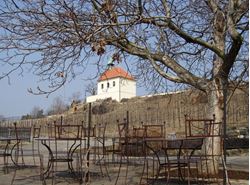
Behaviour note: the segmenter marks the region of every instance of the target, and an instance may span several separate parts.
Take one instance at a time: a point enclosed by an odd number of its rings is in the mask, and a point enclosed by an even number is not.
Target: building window
[[[101,89],[105,88],[104,87],[104,84],[101,84]]]
[[[113,81],[113,88],[115,85],[115,81]]]
[[[107,86],[108,89],[110,85],[108,81]]]

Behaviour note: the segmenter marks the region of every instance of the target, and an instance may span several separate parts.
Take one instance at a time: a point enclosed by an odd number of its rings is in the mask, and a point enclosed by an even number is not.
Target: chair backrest
[[[32,138],[39,138],[40,136],[41,130],[41,126],[33,126],[32,129]]]
[[[83,126],[82,129],[82,133],[83,137],[89,137],[87,136],[92,137],[96,137],[96,125],[92,126],[90,128],[87,126]]]
[[[76,125],[66,124],[68,125],[62,124],[64,125],[60,124],[55,124],[55,138],[58,139],[81,139],[82,137],[82,125]]]
[[[16,139],[20,140],[29,141],[30,143],[31,139],[32,129],[31,127],[17,127],[16,121],[14,124],[15,135]]]
[[[118,132],[120,138],[123,138],[128,136],[128,132],[127,123],[125,119],[122,123],[119,123],[119,120],[117,120]]]
[[[145,128],[145,137],[150,138],[165,138],[165,124],[146,124],[142,126]]]
[[[96,125],[96,131],[97,129],[96,137],[101,138],[105,138],[106,127],[107,123],[106,122],[104,123],[100,123]]]
[[[14,127],[1,127],[0,125],[0,137],[5,138],[17,137],[16,136]]]
[[[220,122],[215,122],[215,116],[214,114],[212,119],[195,119],[191,118],[186,115],[185,116],[185,133],[186,137],[216,137],[221,136],[221,131],[222,123]]]
[[[134,137],[139,139],[140,138],[144,138],[146,135],[146,131],[144,127],[133,127],[133,135]]]
[[[52,122],[54,123],[48,123],[46,124],[46,128],[47,132],[46,130],[47,133],[45,135],[51,138],[54,138],[55,136],[55,127],[56,121]]]

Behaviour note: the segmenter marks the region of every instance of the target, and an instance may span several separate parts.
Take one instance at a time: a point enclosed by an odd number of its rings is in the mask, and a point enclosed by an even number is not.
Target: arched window
[[[108,81],[107,86],[108,89],[110,85]]]
[[[113,88],[115,85],[115,81],[113,81]]]
[[[101,84],[101,89],[105,88],[104,87],[104,84]]]

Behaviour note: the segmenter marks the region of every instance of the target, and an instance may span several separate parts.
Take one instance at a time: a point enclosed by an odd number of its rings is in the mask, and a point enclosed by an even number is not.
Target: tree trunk
[[[222,69],[222,64],[226,61],[216,54],[215,53],[214,57],[212,73],[212,81],[208,85],[206,91],[208,98],[208,108],[207,117],[211,119],[214,114],[215,116],[215,123],[222,123],[220,124],[216,124],[211,128],[213,128],[212,133],[213,136],[206,138],[203,144],[202,149],[202,154],[206,157],[205,161],[201,163],[201,168],[200,172],[204,175],[213,176],[217,175],[219,170],[219,162],[222,150],[221,139],[220,135],[221,131],[220,129],[223,122],[224,110],[224,97],[223,90],[225,83],[228,79],[228,75]],[[225,30],[226,30],[225,17],[224,13],[220,10],[218,10],[213,2],[210,2],[211,8],[214,13],[213,25],[214,31],[213,36],[214,34],[214,45],[223,53],[225,50],[225,35],[226,37]]]
[[[222,144],[220,135],[222,134],[222,130],[221,130],[223,122],[224,110],[224,104],[223,83],[224,85],[222,78],[215,78],[211,83],[207,91],[208,101],[208,106],[209,106],[207,114],[207,118],[212,119],[213,115],[215,115],[215,123],[212,128],[213,128],[211,135],[213,136],[206,138],[203,144],[202,148],[202,152],[203,156],[205,156],[203,161],[202,162],[199,166],[200,167],[199,171],[203,176],[212,177],[218,175],[219,167],[219,161],[221,160],[222,150]]]

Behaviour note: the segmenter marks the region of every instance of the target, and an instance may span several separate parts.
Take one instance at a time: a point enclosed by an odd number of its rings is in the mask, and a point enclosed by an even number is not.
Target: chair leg
[[[122,164],[122,153],[120,156],[120,162],[119,166],[118,173],[115,183],[115,185],[117,185],[118,180],[120,175],[120,172]]]
[[[127,163],[126,167],[125,178],[125,184],[127,184],[127,180],[128,170],[129,162],[129,158],[127,154],[126,161],[126,165]]]
[[[95,164],[99,165],[98,164],[99,162],[100,171],[102,176],[104,177],[104,173],[103,172],[101,160],[103,160],[103,155],[101,159],[99,151],[99,145],[96,152],[96,149],[93,150],[95,150],[94,153],[94,160]],[[97,156],[98,159],[96,159],[96,154]]]
[[[8,173],[9,172],[8,167],[8,154],[4,154],[3,158],[4,162],[3,169],[4,167],[4,173]]]
[[[82,160],[81,158],[81,169],[83,165],[85,170],[86,169],[85,171],[84,169],[84,175],[82,179],[83,183],[88,184],[90,183],[90,179],[89,166],[88,167],[89,161],[86,159],[89,157],[87,157],[89,154],[89,150],[90,150],[89,148],[86,152],[86,153],[83,158]],[[85,164],[82,164],[83,163]]]
[[[24,159],[23,146],[22,142],[20,142],[21,147],[20,151],[21,151],[22,165],[25,165]]]
[[[32,151],[33,161],[34,165],[36,165],[35,156],[34,142],[34,138],[32,141]]]
[[[40,168],[40,180],[42,180],[42,184],[45,185],[46,185],[46,181],[44,175],[44,168],[43,161],[44,163],[43,156],[44,155],[39,154]]]
[[[105,156],[107,155],[103,156],[104,166],[106,173],[108,177],[108,178],[110,182],[111,180],[107,166],[107,163],[105,158],[107,158]]]
[[[226,180],[226,184],[231,185],[228,175],[227,168],[224,158],[223,154],[221,157],[221,158],[224,170]]]
[[[154,179],[152,184],[155,185],[153,184],[157,181],[160,174],[161,168],[161,166],[159,165],[157,170],[156,177]]]
[[[143,168],[140,180],[139,185],[143,184],[142,183],[142,180],[143,178],[146,165],[146,156],[144,159]]]
[[[26,176],[26,175],[21,178],[17,178],[19,177],[17,175],[18,171],[22,171],[23,169],[27,169],[27,165],[26,167],[24,163],[22,166],[18,165],[19,166],[14,166],[14,171],[10,184],[13,185],[14,185],[15,181],[18,182],[21,180],[24,180],[33,176],[34,177],[39,177],[40,175],[40,180],[41,180],[43,185],[46,185],[46,182],[44,176],[43,160],[43,156],[41,155],[39,155],[40,165],[40,169],[33,169],[35,170],[30,172],[32,174],[33,172],[37,172],[37,170],[38,170],[38,174],[29,176]],[[20,175],[21,174],[22,176],[22,173],[18,174]]]
[[[187,176],[188,174],[188,180],[187,178],[188,182],[188,185],[190,185],[190,178],[191,180],[190,173],[190,164],[188,162],[187,167],[187,174],[188,172]],[[184,166],[184,168],[185,168],[185,167]]]
[[[170,171],[171,169],[169,165],[168,166],[167,179],[166,185],[167,184],[168,184],[170,180]]]
[[[15,184],[14,183],[17,171],[17,168],[15,168],[13,176],[11,181],[11,185]]]

